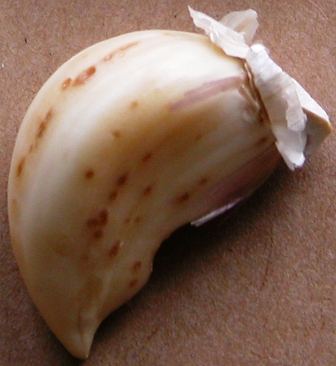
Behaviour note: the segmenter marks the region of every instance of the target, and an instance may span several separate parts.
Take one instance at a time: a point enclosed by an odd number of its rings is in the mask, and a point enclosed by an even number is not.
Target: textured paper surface
[[[169,365],[334,365],[336,361],[336,137],[334,133],[301,170],[291,173],[283,163],[265,185],[226,221],[219,218],[200,228],[183,227],[164,243],[156,258],[153,274],[148,284],[137,296],[107,319],[97,333],[90,357],[83,366],[132,365],[160,366]],[[11,251],[7,217],[6,186],[11,154],[19,124],[34,95],[57,67],[80,50],[98,41],[130,31],[157,28],[196,31],[188,13],[187,4],[218,19],[228,12],[252,8],[258,12],[260,24],[256,39],[264,42],[275,61],[302,84],[329,113],[332,123],[336,120],[335,102],[336,48],[336,3],[332,0],[270,1],[262,0],[152,1],[60,0],[56,1],[28,0],[1,0],[0,8],[0,226],[0,365],[68,366],[82,364],[67,353],[47,327],[36,310],[26,290]]]

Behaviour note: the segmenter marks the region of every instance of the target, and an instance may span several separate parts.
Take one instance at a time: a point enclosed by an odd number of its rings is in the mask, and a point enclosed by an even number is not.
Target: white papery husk
[[[270,57],[265,47],[260,44],[251,44],[258,26],[257,13],[251,9],[246,11],[232,13],[226,16],[219,22],[204,14],[188,8],[196,26],[202,28],[207,34],[212,42],[221,48],[228,55],[246,60],[246,67],[251,71],[251,76],[266,109],[276,141],[276,145],[285,162],[291,170],[304,164],[306,155],[311,154],[331,131],[331,125],[328,115],[322,108],[304,89],[300,84],[281,69]],[[313,134],[310,133],[312,125],[318,125]]]

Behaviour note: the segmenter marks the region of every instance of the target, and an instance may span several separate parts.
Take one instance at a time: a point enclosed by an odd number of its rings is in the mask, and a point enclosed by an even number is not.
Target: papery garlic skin
[[[272,131],[276,139],[276,145],[283,159],[291,170],[303,166],[306,157],[313,153],[332,130],[328,115],[322,108],[303,88],[298,82],[281,69],[270,57],[265,47],[260,44],[251,44],[258,26],[257,13],[250,9],[246,11],[234,12],[227,15],[219,22],[201,12],[196,11],[189,7],[189,11],[195,25],[204,30],[214,44],[221,48],[225,54],[244,60],[246,69],[250,72],[253,82],[259,94],[269,118]]]
[[[19,131],[13,155],[8,188],[9,217],[13,249],[23,277],[34,302],[53,332],[74,356],[84,359],[88,356],[95,331],[106,316],[128,300],[146,283],[151,272],[153,258],[162,241],[180,226],[189,222],[202,223],[247,197],[272,173],[280,158],[267,112],[243,59],[228,56],[205,36],[183,32],[165,31],[145,31],[127,34],[97,44],[76,55],[55,72],[40,90],[27,112]],[[237,25],[235,18],[225,18]],[[254,22],[247,29],[255,29]]]

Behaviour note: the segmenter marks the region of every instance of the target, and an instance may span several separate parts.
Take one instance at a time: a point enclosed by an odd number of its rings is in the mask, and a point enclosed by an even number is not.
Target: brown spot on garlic
[[[132,272],[134,272],[134,273],[138,271],[139,271],[142,266],[142,262],[141,261],[137,261],[133,264],[132,268]]]
[[[115,138],[120,138],[121,134],[120,131],[116,130],[112,131],[111,132],[112,136]]]
[[[145,154],[142,159],[143,162],[147,162],[152,158],[153,154],[152,152],[149,152]]]
[[[153,185],[149,185],[145,187],[143,191],[143,195],[146,196],[148,196],[152,193],[153,189]]]
[[[129,287],[133,288],[134,287],[137,285],[138,281],[137,279],[134,279],[129,282]]]
[[[94,75],[96,71],[96,67],[94,66],[92,66],[87,69],[81,72],[75,79],[73,85],[76,86],[83,84],[93,75]]]
[[[72,81],[72,79],[70,78],[68,78],[64,80],[61,86],[62,91],[63,90],[67,89],[70,85]]]
[[[126,181],[127,182],[129,174],[127,173],[122,174],[119,178],[118,178],[116,183],[118,187],[120,187],[124,185],[125,185]]]
[[[36,138],[39,139],[43,136],[46,130],[48,123],[49,123],[52,116],[52,110],[50,109],[43,120],[41,122],[39,125],[36,135]]]
[[[109,258],[111,259],[115,257],[116,257],[120,250],[121,245],[121,241],[119,240],[117,240],[110,249],[108,255]]]
[[[114,57],[115,53],[116,52],[113,52],[107,55],[103,58],[103,61],[108,61],[112,59]]]
[[[263,145],[268,141],[268,137],[265,136],[261,138],[256,142],[256,144],[254,145],[259,146]]]
[[[135,100],[136,101],[132,101],[130,104],[129,108],[132,110],[136,109],[139,105],[139,102]]]
[[[134,223],[140,223],[142,219],[140,216],[136,216],[134,219]]]
[[[106,225],[108,222],[108,211],[105,209],[103,209],[94,217],[89,218],[86,223],[86,227],[90,229],[90,228],[94,228],[106,226]]]
[[[100,239],[102,238],[104,234],[103,230],[99,229],[95,231],[94,230],[93,237],[96,239]]]
[[[22,157],[17,167],[16,174],[17,172],[17,177],[20,177],[23,171],[26,159],[24,158],[26,157]]]
[[[94,172],[92,169],[90,169],[86,171],[85,173],[85,177],[88,181],[89,180],[93,178],[95,173]]]
[[[99,216],[100,223],[103,227],[104,226],[108,223],[108,211],[105,209],[104,209],[100,211]]]
[[[200,133],[198,134],[197,134],[195,138],[197,140],[195,141],[199,141],[203,136],[203,135],[204,134]]]
[[[118,192],[115,190],[111,192],[108,197],[108,201],[111,202],[115,201],[116,197],[117,199]]]
[[[125,54],[125,51],[137,45],[138,45],[139,41],[135,41],[121,47],[110,53],[103,58],[103,61],[109,61],[115,57],[117,55],[121,56],[122,58]]]
[[[199,186],[203,186],[207,184],[209,180],[207,177],[203,177],[199,180],[198,184]]]
[[[187,193],[185,193],[181,195],[176,197],[175,202],[179,204],[183,203],[189,200],[190,198],[190,194],[186,192]]]

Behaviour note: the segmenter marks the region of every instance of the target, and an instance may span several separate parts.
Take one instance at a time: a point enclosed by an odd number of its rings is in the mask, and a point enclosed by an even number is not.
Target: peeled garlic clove
[[[9,217],[13,249],[27,287],[35,304],[54,333],[74,356],[84,359],[88,356],[95,331],[106,316],[133,296],[146,282],[151,272],[153,258],[162,241],[180,226],[191,221],[201,223],[224,211],[251,194],[272,173],[280,158],[271,124],[244,59],[228,56],[205,36],[175,31],[144,31],[123,35],[97,44],[76,55],[55,72],[40,90],[28,110],[19,131],[12,159],[8,190]]]

